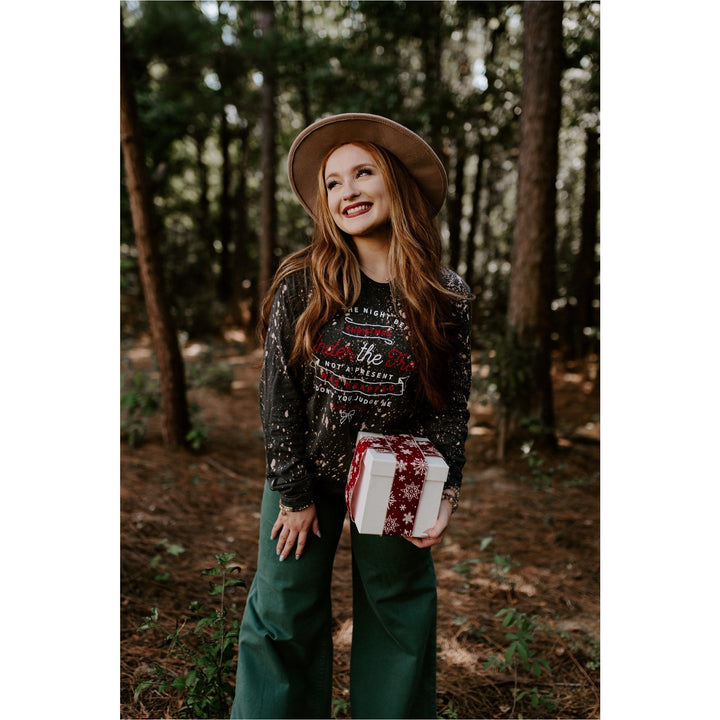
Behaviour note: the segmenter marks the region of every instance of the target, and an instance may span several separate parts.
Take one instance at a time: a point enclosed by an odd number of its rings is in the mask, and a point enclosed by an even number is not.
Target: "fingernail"
[[[280,562],[283,562],[285,558],[285,556],[280,556],[279,559]]]
[[[279,556],[280,554],[280,550],[278,549],[276,549],[276,556]]]
[[[295,556],[296,561],[297,559],[298,561],[301,557],[301,555],[297,554]]]
[[[316,532],[316,536],[319,538],[323,537],[321,536],[321,532],[319,530]]]

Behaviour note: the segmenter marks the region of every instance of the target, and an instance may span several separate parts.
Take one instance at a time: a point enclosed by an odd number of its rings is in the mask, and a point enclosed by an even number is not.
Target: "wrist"
[[[460,491],[458,487],[451,486],[444,489],[441,496],[441,501],[447,501],[451,506],[453,515],[457,509],[459,505]]]
[[[314,502],[311,502],[292,507],[285,505],[281,502],[279,504],[280,510],[282,515],[295,512],[300,512],[308,509],[314,505]]]

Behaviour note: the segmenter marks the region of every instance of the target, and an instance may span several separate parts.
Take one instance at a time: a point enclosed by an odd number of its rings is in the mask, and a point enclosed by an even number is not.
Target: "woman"
[[[351,709],[353,718],[435,718],[436,584],[430,547],[442,539],[458,501],[468,417],[467,403],[470,385],[470,291],[461,279],[440,264],[441,244],[434,220],[444,201],[448,182],[441,161],[423,140],[403,126],[373,114],[344,114],[321,119],[299,134],[288,153],[291,188],[315,222],[312,245],[288,257],[280,266],[262,310],[261,329],[265,352],[260,387],[260,406],[266,442],[267,474],[262,506],[258,569],[248,597],[240,634],[236,693],[232,718],[329,717],[331,709],[332,659],[330,586],[332,565],[346,512],[344,490],[359,430],[427,436],[444,457],[450,468],[436,523],[420,538],[360,535],[351,522],[353,586],[353,634],[351,654]]]

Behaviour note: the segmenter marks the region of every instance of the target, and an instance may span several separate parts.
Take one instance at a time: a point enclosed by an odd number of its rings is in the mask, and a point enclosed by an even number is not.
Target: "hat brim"
[[[288,173],[292,190],[311,217],[315,218],[318,186],[318,175],[323,160],[330,150],[340,144],[355,142],[369,142],[382,147],[394,154],[404,165],[417,182],[421,191],[431,205],[434,216],[440,211],[447,192],[447,177],[443,164],[429,145],[416,134],[404,126],[381,116],[361,113],[348,113],[323,118],[310,125],[297,136],[290,149],[288,159]]]

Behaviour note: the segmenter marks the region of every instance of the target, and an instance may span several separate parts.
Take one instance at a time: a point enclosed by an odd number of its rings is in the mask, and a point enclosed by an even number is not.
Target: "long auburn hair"
[[[417,370],[420,391],[434,409],[446,407],[448,392],[448,369],[451,353],[452,303],[462,297],[444,287],[441,281],[441,243],[430,205],[405,167],[392,153],[372,143],[351,142],[372,155],[385,181],[390,201],[389,221],[392,229],[388,260],[390,288],[398,306],[402,309]],[[313,240],[310,245],[290,255],[281,263],[262,305],[259,326],[260,340],[265,341],[273,298],[280,283],[291,274],[302,270],[309,279],[307,304],[296,324],[295,341],[289,359],[290,364],[313,360],[312,347],[318,331],[337,313],[350,307],[358,300],[361,284],[361,273],[352,238],[337,227],[328,207],[324,177],[326,164],[335,147],[324,158],[318,176],[318,189]]]

